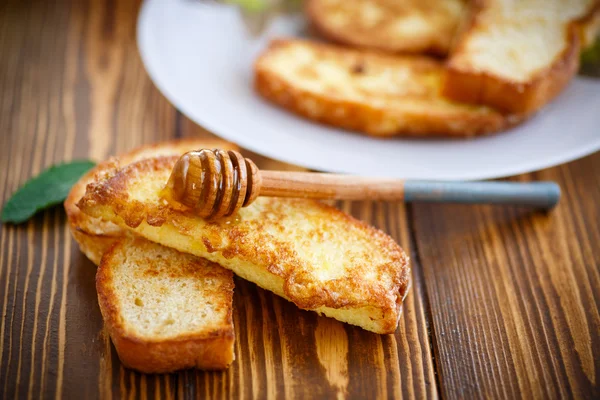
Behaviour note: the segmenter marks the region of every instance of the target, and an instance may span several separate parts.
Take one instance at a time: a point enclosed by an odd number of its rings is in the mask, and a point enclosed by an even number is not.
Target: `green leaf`
[[[269,5],[266,0],[228,0],[229,3],[232,3],[237,5],[247,12],[252,13],[258,13],[263,11],[267,9],[268,5]]]
[[[94,166],[94,162],[86,160],[80,160],[67,163],[51,166],[36,177],[32,178],[16,191],[4,206],[2,210],[1,222],[21,223],[33,216],[36,212],[57,204],[65,200],[71,188],[79,179],[84,174]]]
[[[580,75],[584,75],[590,77],[600,77],[600,35],[595,41],[593,45],[583,51],[581,55],[581,60]]]

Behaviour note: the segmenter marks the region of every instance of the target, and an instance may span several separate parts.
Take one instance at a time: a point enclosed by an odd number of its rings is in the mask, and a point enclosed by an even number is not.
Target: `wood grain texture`
[[[438,207],[426,205],[415,206],[412,211],[415,239],[428,300],[431,307],[435,349],[442,396],[450,398],[600,398],[600,319],[598,309],[600,302],[600,174],[600,153],[591,157],[560,167],[521,177],[520,180],[555,180],[562,186],[564,195],[558,209],[546,215],[519,208],[470,207],[452,206]]]
[[[240,279],[236,280],[234,323],[236,327],[236,362],[225,372],[186,371],[167,375],[143,375],[123,368],[102,324],[94,284],[95,269],[72,241],[60,206],[40,214],[24,225],[0,225],[0,348],[0,398],[82,397],[86,398],[316,398],[356,398],[369,396],[431,398],[438,396],[419,279],[408,298],[397,334],[380,336],[305,311]],[[140,5],[138,1],[51,1],[4,2],[0,7],[0,87],[1,99],[0,196],[2,204],[25,180],[55,162],[79,158],[101,159],[137,146],[174,137],[211,135],[179,114],[156,90],[143,69],[135,44],[135,23]],[[392,234],[407,250],[410,246],[405,208],[400,204],[344,202],[338,206]],[[246,152],[262,169],[299,169]]]
[[[515,179],[555,179],[561,184],[565,195],[557,210],[548,215],[507,207],[419,205],[373,202],[340,202],[335,205],[391,234],[411,255],[414,279],[397,334],[381,336],[307,312],[247,282],[236,278],[234,322],[236,327],[236,361],[227,372],[186,371],[167,375],[142,375],[123,368],[103,328],[94,285],[95,268],[72,242],[60,207],[41,213],[22,226],[0,225],[0,398],[257,398],[464,398],[599,398],[600,374],[600,223],[600,153],[570,164]],[[55,162],[77,158],[102,158],[140,145],[174,137],[211,135],[181,115],[157,92],[144,71],[135,45],[135,22],[140,3],[132,0],[112,0],[10,1],[0,3],[0,200],[2,204],[27,179]],[[262,169],[300,169],[244,151]]]

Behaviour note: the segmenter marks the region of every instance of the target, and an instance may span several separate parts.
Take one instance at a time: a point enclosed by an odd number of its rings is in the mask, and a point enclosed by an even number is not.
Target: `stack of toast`
[[[71,231],[82,252],[98,267],[96,282],[99,305],[107,330],[124,365],[147,373],[163,373],[185,368],[224,369],[234,360],[233,291],[235,274],[299,306],[379,334],[395,332],[411,281],[407,255],[389,236],[328,205],[305,199],[260,198],[231,216],[208,222],[188,210],[174,208],[160,196],[176,161],[184,152],[205,148],[237,149],[232,143],[191,139],[146,146],[99,164],[74,186],[64,204]],[[274,40],[255,63],[255,89],[273,103],[312,120],[377,136],[410,135],[474,136],[504,130],[530,117],[559,93],[576,73],[581,48],[590,43],[600,24],[600,0],[306,0],[307,16],[317,32],[337,45],[294,39]]]
[[[306,16],[314,30],[324,38],[337,43],[330,44],[298,39],[275,39],[255,62],[255,90],[267,100],[298,115],[322,123],[375,136],[436,136],[467,137],[505,130],[529,118],[560,93],[578,71],[580,51],[596,36],[600,22],[600,0],[306,0]]]
[[[396,330],[402,309],[402,303],[410,287],[410,271],[406,254],[390,237],[334,208],[316,201],[303,199],[260,198],[230,217],[208,222],[187,211],[174,209],[160,196],[174,165],[182,153],[194,149],[215,147],[233,149],[233,144],[188,140],[170,142],[142,148],[100,164],[75,185],[65,203],[71,230],[81,249],[98,267],[96,282],[99,304],[107,330],[124,365],[143,372],[168,372],[183,368],[222,369],[233,361],[234,328],[232,321],[233,273],[296,304],[300,308],[316,312],[376,333],[391,333]]]
[[[133,236],[128,231],[109,221],[87,215],[77,207],[77,203],[86,192],[87,185],[104,179],[109,172],[140,160],[166,155],[179,155],[196,148],[215,147],[226,149],[238,149],[233,145],[225,141],[186,139],[145,146],[99,164],[74,185],[64,203],[70,230],[80,249],[98,267],[96,283],[99,303],[107,330],[124,365],[145,373],[163,373],[185,368],[219,369],[226,368],[234,359],[234,330],[232,318],[233,286],[233,273],[211,262]]]

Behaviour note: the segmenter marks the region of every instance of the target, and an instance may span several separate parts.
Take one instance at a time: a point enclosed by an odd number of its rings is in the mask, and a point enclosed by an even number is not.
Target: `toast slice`
[[[238,150],[238,147],[231,143],[216,139],[202,139],[190,138],[169,141],[156,144],[142,146],[116,157],[100,163],[81,178],[72,188],[64,203],[70,230],[80,249],[95,265],[99,265],[102,256],[116,240],[123,236],[126,232],[113,223],[89,216],[81,212],[76,204],[85,193],[87,185],[102,177],[106,172],[118,167],[127,165],[138,160],[163,155],[180,155],[188,151],[203,148],[217,148]]]
[[[165,373],[187,368],[214,369],[225,369],[234,360],[234,330],[232,318],[233,284],[232,273],[204,259],[173,250],[140,238],[127,237],[118,240],[104,255],[97,272],[96,283],[99,304],[106,326],[120,359],[125,366],[146,373]]]
[[[376,136],[410,135],[415,136],[471,136],[500,131],[519,122],[521,118],[517,116],[506,116],[488,107],[468,105],[449,101],[440,94],[445,69],[441,62],[427,57],[411,56],[393,56],[370,51],[356,50],[301,40],[275,40],[257,60],[255,66],[255,89],[266,99],[292,112],[315,121]]]
[[[597,15],[600,11],[599,0],[479,0],[473,9],[468,28],[461,35],[448,62],[448,71],[443,90],[444,95],[453,100],[496,107],[504,112],[526,114],[533,113],[549,102],[563,90],[578,70],[580,50],[597,28]]]
[[[465,0],[308,0],[306,4],[306,15],[316,31],[326,38],[341,44],[390,52],[430,53],[445,55],[449,52],[458,30],[467,16],[468,7]]]
[[[261,197],[232,216],[209,223],[189,211],[173,209],[159,196],[178,157],[158,157],[137,162],[107,174],[105,178],[88,186],[86,193],[78,204],[82,211],[96,218],[107,220],[157,243],[213,261],[231,270],[237,275],[294,303],[300,308],[317,312],[377,333],[393,333],[396,329],[401,312],[402,302],[409,289],[410,273],[407,256],[393,240],[382,232],[334,208],[315,201],[302,199],[284,199]]]

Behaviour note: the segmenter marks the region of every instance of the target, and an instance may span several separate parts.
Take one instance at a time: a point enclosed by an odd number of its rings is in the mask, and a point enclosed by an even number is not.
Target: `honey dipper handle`
[[[396,179],[374,178],[367,178],[337,174],[302,172],[276,171],[261,170],[262,184],[260,191],[261,196],[310,198],[321,199],[334,199],[357,200],[367,199],[378,200],[404,200],[404,182]]]
[[[554,182],[458,182],[408,181],[380,178],[367,178],[335,174],[273,171],[261,171],[262,181],[261,195],[265,196],[357,200],[403,200],[409,202],[429,202],[475,204],[498,204],[531,206],[546,209],[554,207],[560,199],[560,187]]]
[[[448,182],[406,181],[405,186],[405,201],[470,204],[497,204],[530,206],[545,209],[551,209],[559,202],[561,192],[559,185],[554,182],[500,182],[496,181]]]

